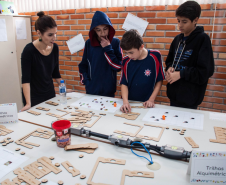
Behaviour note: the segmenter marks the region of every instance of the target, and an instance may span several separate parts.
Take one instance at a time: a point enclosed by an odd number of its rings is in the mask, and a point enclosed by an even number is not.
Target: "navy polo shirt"
[[[133,60],[128,57],[124,57],[122,63],[123,67],[121,72],[121,76],[120,83],[121,84],[128,86],[129,96],[128,94],[128,99],[131,100],[146,102],[150,97],[154,89],[156,83],[165,79],[161,57],[161,55],[159,51],[155,50],[148,50],[148,54],[146,58],[142,60]]]

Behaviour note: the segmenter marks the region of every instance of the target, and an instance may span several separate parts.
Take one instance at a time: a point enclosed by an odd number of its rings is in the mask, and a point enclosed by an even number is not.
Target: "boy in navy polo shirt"
[[[117,76],[117,72],[121,70],[122,52],[120,45],[120,41],[118,38],[114,38],[115,31],[112,25],[110,20],[106,14],[100,11],[96,11],[92,19],[92,22],[89,34],[89,39],[86,41],[84,51],[83,58],[80,64],[79,63],[79,68],[81,83],[85,85],[87,95],[88,94],[98,95],[105,96],[114,97],[116,90]]]
[[[144,48],[143,40],[140,34],[135,30],[128,30],[123,36],[120,45],[127,55],[123,60],[122,65],[123,65],[121,77],[120,82],[121,86],[121,90],[123,101],[123,105],[120,109],[124,113],[131,112],[131,107],[128,100],[142,101],[145,107],[154,107],[154,101],[162,85],[162,81],[164,80],[164,75],[160,52],[156,50],[148,50]]]
[[[170,100],[170,105],[173,106],[186,108],[197,109],[197,107],[203,100],[209,78],[213,75],[214,71],[214,61],[212,48],[211,43],[209,36],[205,33],[202,26],[196,26],[201,13],[201,6],[197,2],[193,1],[187,1],[179,6],[176,11],[176,15],[178,22],[178,26],[182,34],[177,35],[174,39],[170,47],[169,53],[165,62],[166,64],[166,80],[168,81],[167,88],[167,95]]]

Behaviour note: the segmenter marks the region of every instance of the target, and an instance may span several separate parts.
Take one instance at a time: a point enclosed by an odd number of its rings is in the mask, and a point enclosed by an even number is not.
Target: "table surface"
[[[146,159],[140,158],[134,155],[130,149],[121,148],[99,141],[98,141],[73,135],[71,136],[72,144],[97,143],[98,147],[93,154],[89,154],[76,151],[66,151],[63,149],[57,147],[55,142],[51,141],[51,139],[45,139],[34,137],[30,137],[25,141],[28,141],[41,144],[40,147],[34,147],[33,149],[29,149],[14,143],[10,144],[4,147],[19,154],[22,150],[29,159],[19,167],[21,168],[35,161],[39,158],[43,156],[49,157],[54,156],[53,164],[60,163],[64,161],[68,161],[77,169],[81,172],[81,175],[86,175],[86,179],[80,179],[80,175],[74,177],[61,165],[62,172],[56,175],[52,172],[43,178],[47,179],[57,184],[57,180],[62,180],[67,185],[79,183],[83,185],[86,183],[94,166],[98,157],[100,157],[126,160],[126,165],[108,164],[99,163],[93,178],[93,182],[99,183],[116,184],[120,184],[123,169],[131,170],[154,172],[154,179],[135,177],[126,177],[125,185],[130,184],[189,184],[189,176],[186,174],[189,163],[184,161],[167,159],[157,155],[152,155],[153,161],[159,163],[161,166],[160,170],[154,171],[149,170],[146,166],[148,162]],[[191,147],[183,137],[186,136],[190,136],[200,146],[195,150],[199,150],[210,151],[208,150],[222,151],[226,150],[224,144],[214,143],[209,142],[209,139],[215,139],[214,126],[226,127],[224,121],[209,120],[209,112],[205,111],[185,109],[160,105],[156,105],[157,108],[164,108],[204,114],[204,129],[202,130],[187,129],[184,136],[182,136],[177,132],[171,129],[175,127],[171,125],[169,130],[165,130],[162,137],[159,142],[157,142],[150,140],[143,140],[152,144],[156,144],[160,146],[168,144],[184,147],[185,150],[192,151]],[[34,123],[31,124],[24,122],[4,124],[8,129],[14,130],[14,132],[6,136],[0,136],[0,140],[7,137],[11,137],[14,141],[31,132],[38,128],[51,127],[51,122],[56,120],[57,118],[46,115],[47,112],[34,109],[38,106],[34,106],[31,110],[43,113],[39,116],[35,116],[26,112],[19,113],[18,115],[19,119]],[[92,131],[109,135],[113,134],[114,130],[124,130],[128,132],[134,132],[138,129],[124,124],[122,123],[131,123],[141,125],[149,122],[143,122],[142,119],[149,109],[134,109],[131,111],[141,113],[139,117],[135,120],[128,120],[119,117],[115,117],[113,113],[106,113],[107,115],[100,118],[93,127],[89,128]],[[143,135],[148,134],[155,137],[159,134],[161,128],[145,127],[139,134]],[[66,106],[54,106],[43,103],[38,105],[39,106],[52,109],[49,112],[62,115],[65,113],[55,110],[58,109],[62,109]],[[11,180],[16,176],[11,172],[1,179],[0,182],[8,178]],[[138,154],[149,158],[148,154],[143,152],[135,151]],[[79,98],[73,98],[68,101],[68,105],[76,101]],[[58,97],[51,99],[51,101],[58,102]],[[101,111],[92,110],[97,114],[102,113]],[[17,152],[14,150],[19,147],[21,151]],[[84,158],[79,158],[80,153],[84,155]],[[168,126],[168,125],[159,124],[163,126]],[[116,113],[120,113],[118,110]]]

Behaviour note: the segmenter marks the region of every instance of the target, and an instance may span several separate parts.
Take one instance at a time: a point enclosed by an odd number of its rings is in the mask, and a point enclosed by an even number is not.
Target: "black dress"
[[[55,92],[52,78],[61,78],[61,76],[59,72],[59,50],[58,45],[54,43],[53,48],[51,53],[47,56],[42,55],[35,47],[33,44],[34,43],[30,43],[25,46],[21,56],[22,79],[22,84],[26,83],[30,83],[31,106],[34,106],[45,101],[54,97],[55,97]],[[23,92],[23,101],[24,105],[26,105],[26,101],[25,100]]]

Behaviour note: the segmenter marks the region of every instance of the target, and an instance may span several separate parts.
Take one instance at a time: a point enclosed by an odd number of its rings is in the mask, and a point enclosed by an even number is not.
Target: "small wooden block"
[[[64,182],[60,180],[59,182],[58,180],[58,184],[60,185],[63,185],[64,183]]]
[[[186,129],[182,129],[182,131],[186,131]]]
[[[94,111],[89,111],[89,113],[92,113]]]
[[[180,129],[177,129],[177,131],[180,131]]]
[[[54,157],[52,156],[48,158],[51,160],[54,160]]]
[[[87,177],[85,175],[81,175],[80,178],[81,179],[85,179]]]
[[[184,133],[180,133],[180,135],[184,135]]]
[[[20,149],[21,148],[16,148],[15,151],[19,151]]]
[[[72,109],[70,106],[69,109]]]
[[[78,158],[83,158],[85,156],[82,154],[78,156],[80,157]]]
[[[15,141],[13,140],[8,141],[11,143]]]
[[[78,107],[74,107],[76,109],[80,109]]]
[[[3,142],[2,146],[6,146],[8,144],[4,143]]]
[[[1,141],[0,142],[0,143],[4,143],[6,141],[3,140]]]
[[[177,129],[175,128],[171,129],[174,131],[177,131]]]
[[[69,108],[71,106],[66,106]]]
[[[76,183],[75,185],[82,185],[80,183]]]
[[[101,115],[105,116],[107,114],[103,113],[99,113],[99,115]]]
[[[52,141],[56,141],[56,137],[54,137],[50,140]]]
[[[61,165],[59,163],[55,163],[55,166],[58,167]]]
[[[10,140],[11,138],[12,137],[7,137],[7,140]]]
[[[42,179],[41,183],[42,182],[43,183],[47,183],[48,181],[48,179]]]
[[[63,108],[66,109],[67,109],[67,107]]]
[[[166,127],[166,129],[169,129],[169,127]]]
[[[24,152],[19,153],[22,155],[23,155],[26,153]]]

